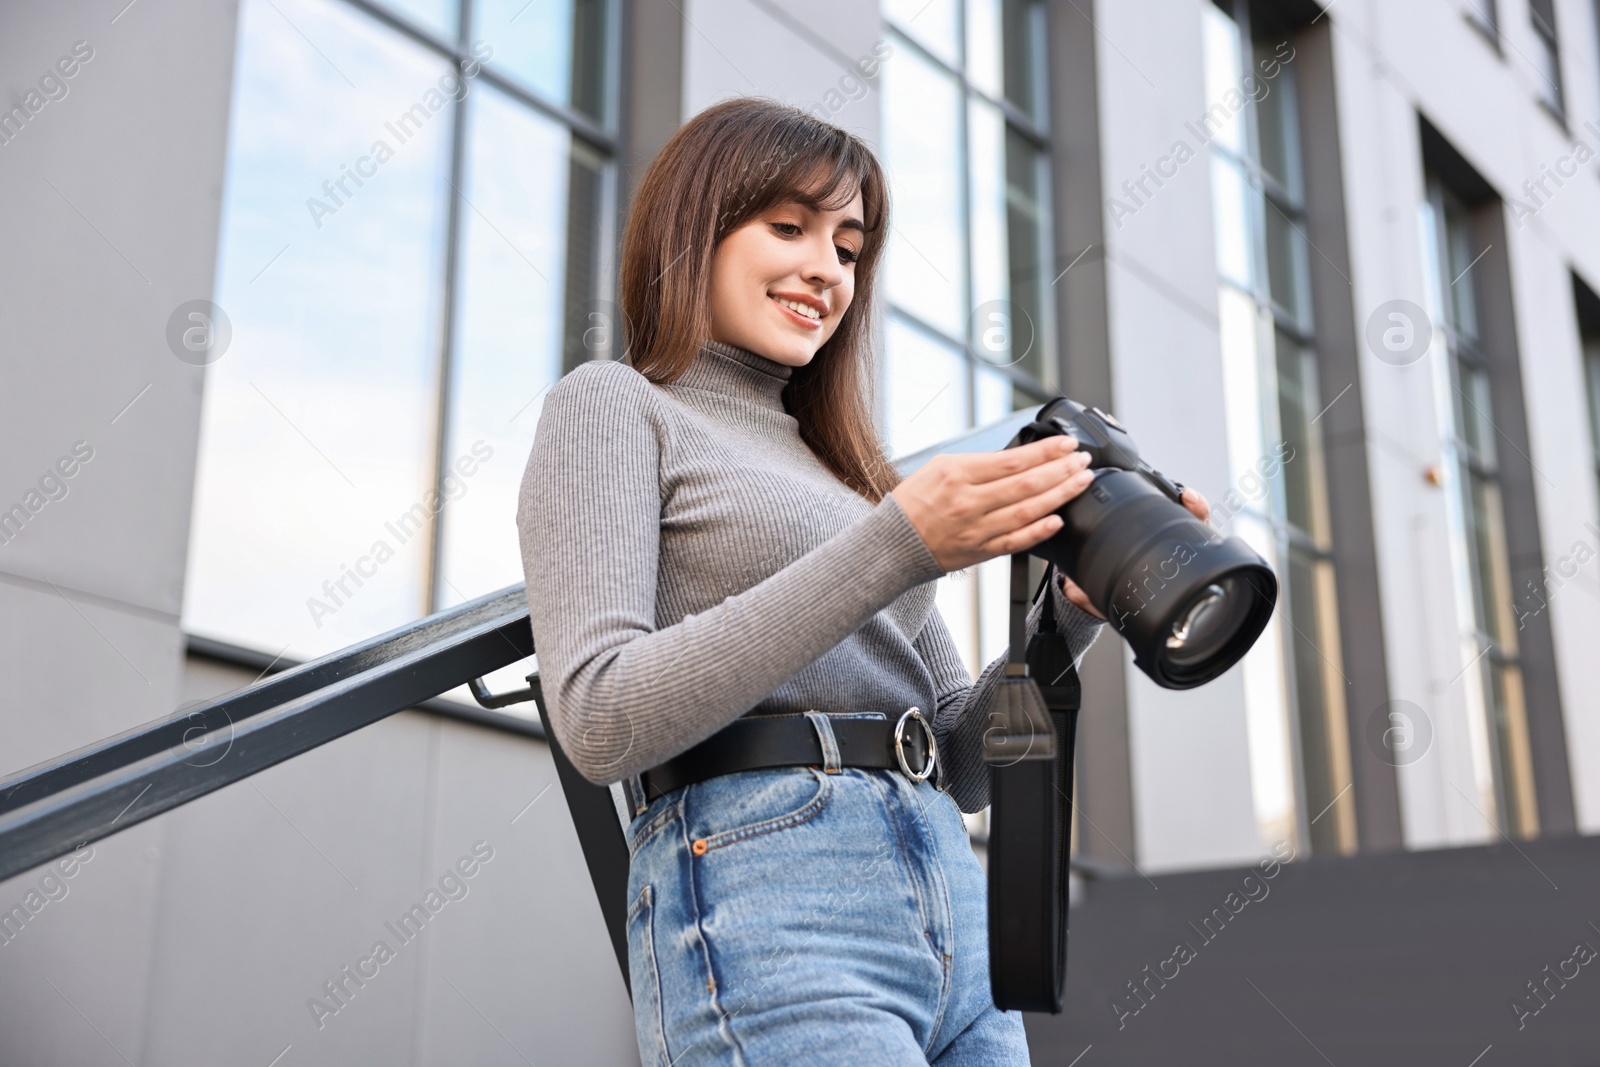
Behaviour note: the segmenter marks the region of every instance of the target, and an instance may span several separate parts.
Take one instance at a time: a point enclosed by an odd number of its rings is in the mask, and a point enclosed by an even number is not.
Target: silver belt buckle
[[[930,724],[914,705],[901,715],[895,726],[894,737],[894,751],[901,770],[912,782],[919,783],[925,781],[932,773],[935,767],[937,756],[935,737]],[[913,720],[920,725],[926,739],[927,753],[924,767],[919,771],[913,771],[908,763],[904,749],[905,728],[908,720]]]

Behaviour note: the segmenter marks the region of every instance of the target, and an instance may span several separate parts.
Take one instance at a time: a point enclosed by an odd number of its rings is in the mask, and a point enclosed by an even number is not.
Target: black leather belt
[[[825,757],[816,727],[805,714],[747,716],[736,720],[703,742],[640,774],[647,801],[652,801],[674,789],[723,774],[765,768],[800,765],[825,766]],[[842,767],[899,769],[914,781],[926,780],[934,770],[937,757],[931,726],[918,709],[910,708],[895,721],[885,719],[828,717]]]

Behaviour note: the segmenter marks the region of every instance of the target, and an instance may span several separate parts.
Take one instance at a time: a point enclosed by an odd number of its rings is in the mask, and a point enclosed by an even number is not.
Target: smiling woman
[[[933,578],[1033,546],[1060,527],[1054,512],[1089,484],[1066,436],[999,452],[936,457],[903,481],[887,458],[870,414],[872,286],[889,222],[884,174],[869,148],[844,131],[789,105],[745,97],[699,113],[668,141],[639,182],[623,244],[621,299],[629,332],[627,361],[591,360],[568,373],[546,396],[519,496],[517,519],[542,686],[554,735],[578,771],[596,784],[622,783],[631,805],[627,938],[637,1037],[643,1064],[842,1062],[893,1065],[1027,1064],[1020,1013],[998,1011],[989,990],[984,877],[960,817],[988,805],[990,776],[981,756],[986,707],[1004,673],[1004,653],[974,683],[936,606]],[[1024,627],[1034,636],[1046,602],[1079,658],[1100,629],[1054,578]]]
[[[740,98],[710,107],[665,147],[640,184],[624,237],[620,303],[631,327],[631,364],[654,383],[672,381],[693,361],[703,339],[737,345],[794,369],[786,389],[804,440],[843,482],[876,503],[893,483],[872,425],[867,340],[871,322],[873,285],[886,233],[887,185],[881,166],[864,144],[798,109]]]

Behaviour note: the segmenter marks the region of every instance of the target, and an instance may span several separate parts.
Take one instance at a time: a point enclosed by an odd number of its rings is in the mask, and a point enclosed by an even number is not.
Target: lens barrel
[[[1218,677],[1242,658],[1265,629],[1277,600],[1278,580],[1269,566],[1250,546],[1237,537],[1223,537],[1176,501],[1180,489],[1138,459],[1137,449],[1118,422],[1098,409],[1087,409],[1064,398],[1048,404],[1014,443],[1023,443],[1059,432],[1070,432],[1093,456],[1094,481],[1085,491],[1057,511],[1065,523],[1060,531],[1029,550],[1067,573],[1135,651],[1135,665],[1160,686],[1173,689],[1193,688]]]

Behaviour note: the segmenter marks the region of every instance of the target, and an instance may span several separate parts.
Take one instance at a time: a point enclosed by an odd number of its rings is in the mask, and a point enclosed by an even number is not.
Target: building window
[[[1288,839],[1314,852],[1349,852],[1356,846],[1331,540],[1319,418],[1326,402],[1318,389],[1316,337],[1312,320],[1294,52],[1286,31],[1245,0],[1217,0],[1204,14],[1207,102],[1221,104],[1242,94],[1255,102],[1236,110],[1222,105],[1208,112],[1219,284],[1219,314],[1231,476],[1241,507],[1231,516],[1232,530],[1259,550],[1281,577],[1280,607],[1271,626],[1242,664],[1257,820],[1264,844]]]
[[[1498,17],[1496,0],[1466,0],[1465,13],[1469,21],[1485,33],[1498,46]]]
[[[1497,435],[1482,328],[1478,274],[1472,268],[1487,250],[1475,232],[1469,210],[1435,174],[1429,174],[1423,215],[1426,263],[1432,306],[1429,310],[1443,344],[1436,344],[1435,378],[1451,528],[1451,552],[1457,615],[1460,622],[1462,676],[1470,715],[1476,795],[1473,802],[1501,833],[1526,837],[1536,835],[1538,827],[1497,455]]]
[[[616,4],[601,0],[544,3],[435,0],[242,0],[215,300],[233,328],[230,346],[207,370],[183,622],[192,631],[296,658],[318,656],[522,579],[511,513],[545,389],[581,356],[587,309],[603,304],[614,166]]]
[[[888,302],[883,386],[885,435],[892,455],[905,455],[1054,397],[1058,389],[1050,239],[1047,117],[1045,103],[1044,4],[1029,0],[888,0],[884,7],[892,53],[883,68],[882,156],[890,178],[894,222],[883,276]],[[1003,651],[1008,639],[1009,560],[995,560],[939,583],[938,604],[972,671]]]
[[[1556,19],[1553,0],[1529,0],[1530,19],[1534,33],[1535,47],[1532,61],[1538,77],[1537,87],[1541,100],[1555,116],[1564,120],[1565,110]]]

